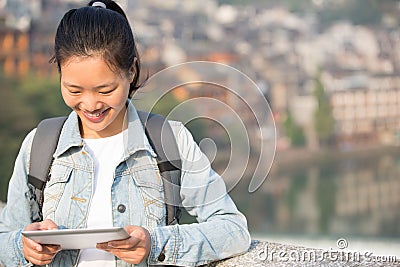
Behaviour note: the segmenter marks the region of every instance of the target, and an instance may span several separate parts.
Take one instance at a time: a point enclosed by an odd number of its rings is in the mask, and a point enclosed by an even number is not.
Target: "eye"
[[[64,83],[62,85],[63,88],[68,94],[73,95],[78,95],[82,93],[82,88],[78,87],[80,86],[71,85]]]
[[[104,95],[108,95],[112,93],[114,91],[115,91],[116,88],[114,88],[112,89],[99,91],[99,94]]]
[[[82,92],[81,91],[77,90],[68,90],[71,95],[78,95]]]
[[[111,93],[113,91],[101,91],[103,92],[99,92],[99,94],[103,95],[107,95]]]

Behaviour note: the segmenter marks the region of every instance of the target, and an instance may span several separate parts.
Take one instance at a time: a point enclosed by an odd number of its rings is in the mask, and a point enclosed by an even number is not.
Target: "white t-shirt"
[[[111,188],[113,183],[115,170],[117,166],[122,160],[124,150],[123,131],[117,135],[105,138],[93,139],[83,139],[88,151],[95,163],[93,187],[92,197],[87,220],[87,228],[104,228],[113,227],[112,212]],[[115,267],[115,258],[113,254],[101,250],[95,249],[85,249],[81,250],[78,267]]]

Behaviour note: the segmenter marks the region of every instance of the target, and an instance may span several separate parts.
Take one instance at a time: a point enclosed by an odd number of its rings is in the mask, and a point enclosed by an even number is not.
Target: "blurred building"
[[[335,133],[338,141],[348,143],[380,143],[391,144],[400,143],[399,101],[400,53],[400,33],[398,29],[373,28],[352,25],[348,22],[337,22],[331,28],[321,31],[315,15],[296,15],[282,7],[267,8],[261,5],[246,6],[220,5],[216,0],[170,1],[151,0],[147,1],[118,1],[127,13],[137,40],[144,68],[150,75],[169,66],[189,61],[201,60],[220,62],[242,71],[258,84],[267,85],[264,93],[272,109],[280,137],[285,138],[281,125],[289,110],[294,116],[295,122],[305,130],[309,147],[316,147],[316,137],[313,126],[316,103],[313,93],[314,80],[320,73],[322,83],[331,101],[335,122]],[[2,18],[2,37],[1,63],[5,71],[19,73],[32,72],[44,76],[57,75],[56,65],[48,63],[53,54],[54,34],[59,21],[66,10],[87,3],[82,0],[1,0],[0,7]],[[216,93],[206,89],[201,92],[188,92],[194,95],[208,94],[214,98]],[[217,94],[221,101],[230,101],[222,94]]]
[[[0,67],[6,75],[16,75],[20,76],[28,74],[30,70],[30,39],[29,32],[32,20],[40,17],[41,13],[41,1],[35,0],[29,2],[18,0],[3,0],[0,5]]]
[[[20,0],[3,0],[0,6],[0,40],[1,44],[0,57],[0,63],[6,75],[17,75],[21,76],[31,73],[42,76],[52,76],[57,74],[56,65],[48,63],[53,55],[54,36],[56,29],[58,23],[65,11],[82,4],[82,1],[52,0],[32,0],[28,1]]]
[[[326,79],[332,90],[330,94],[333,113],[336,123],[336,130],[339,138],[342,142],[361,143],[373,143],[377,142],[385,144],[393,144],[397,142],[397,135],[400,130],[400,77],[394,74],[369,76],[357,74],[353,75],[346,74],[342,75],[331,73],[326,73]]]
[[[22,76],[28,74],[30,67],[29,38],[29,35],[25,32],[23,32],[17,29],[10,28],[4,25],[0,25],[0,67],[6,75],[15,75]]]

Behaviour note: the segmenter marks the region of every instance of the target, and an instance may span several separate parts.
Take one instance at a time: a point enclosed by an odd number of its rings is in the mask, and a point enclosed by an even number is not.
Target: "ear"
[[[136,75],[136,66],[137,58],[135,57],[132,65],[129,70],[129,78],[130,82],[134,82],[133,81]]]

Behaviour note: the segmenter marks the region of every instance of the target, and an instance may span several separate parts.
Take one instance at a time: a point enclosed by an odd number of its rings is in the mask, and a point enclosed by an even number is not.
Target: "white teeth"
[[[86,113],[88,117],[91,117],[96,118],[100,117],[102,113],[98,113],[94,114]]]

